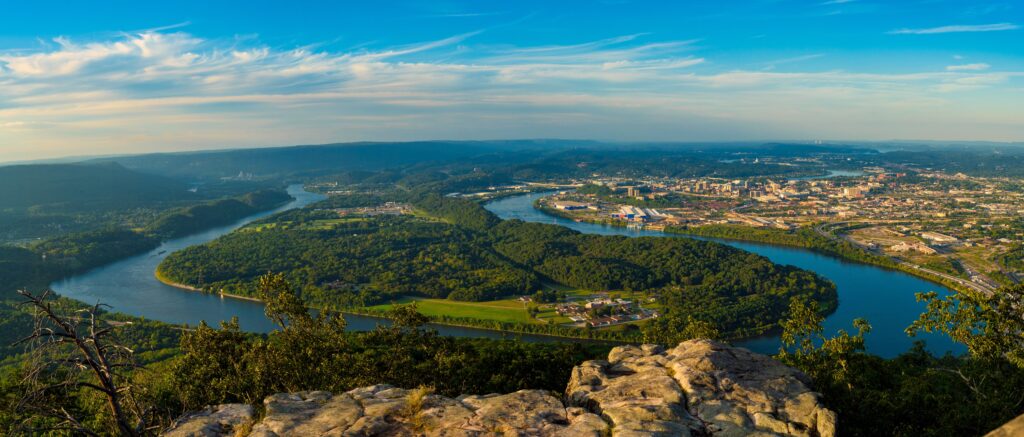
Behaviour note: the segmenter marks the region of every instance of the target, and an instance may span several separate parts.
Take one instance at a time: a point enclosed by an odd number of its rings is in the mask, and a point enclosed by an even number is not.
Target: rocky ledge
[[[836,414],[821,405],[818,394],[810,391],[808,377],[763,355],[706,340],[692,340],[668,350],[654,345],[615,347],[606,360],[587,361],[574,368],[564,396],[537,390],[524,390],[509,394],[461,396],[454,399],[419,390],[409,390],[383,385],[360,388],[341,394],[310,392],[271,395],[264,402],[265,416],[257,421],[250,406],[234,404],[211,407],[178,420],[165,436],[321,436],[477,436],[496,435],[519,436],[741,436],[753,435],[812,436],[834,436]]]

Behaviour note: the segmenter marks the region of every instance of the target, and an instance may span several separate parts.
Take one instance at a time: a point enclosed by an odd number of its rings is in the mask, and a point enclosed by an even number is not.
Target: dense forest
[[[89,165],[69,164],[0,166],[0,209],[28,207],[42,205],[58,205],[70,207],[88,208],[105,207],[115,203],[121,205],[147,203],[155,199],[186,199],[193,196],[182,182],[164,177],[135,172],[115,163]]]
[[[865,250],[841,239],[826,238],[810,227],[802,227],[790,230],[762,228],[752,228],[748,226],[723,224],[719,225],[687,226],[671,226],[666,228],[665,232],[699,236],[704,237],[756,242],[804,248],[843,259],[898,270],[942,284],[952,289],[959,290],[965,288],[960,284],[950,280],[906,265],[891,257]],[[924,267],[956,276],[962,276],[962,268],[958,264],[933,262],[924,265]],[[1015,252],[1012,250],[996,261],[1001,262],[1011,262]]]
[[[708,237],[758,242],[805,248],[840,258],[893,268],[897,268],[897,263],[888,257],[868,252],[844,241],[824,237],[820,235],[811,228],[807,227],[790,230],[752,228],[748,226],[722,224],[691,227],[669,227],[666,232]]]
[[[200,194],[189,192],[186,184],[172,179],[135,172],[116,164],[90,165],[27,165],[0,167],[0,242],[36,239],[92,230],[113,225],[128,227],[140,226],[168,208],[204,200]]]
[[[213,180],[245,173],[259,179],[278,179],[284,177],[309,177],[349,170],[373,172],[388,169],[425,163],[440,163],[469,160],[481,156],[498,153],[504,150],[522,148],[537,150],[543,146],[533,141],[452,142],[448,141],[422,141],[418,142],[384,143],[350,143],[184,153],[158,154],[98,159],[99,162],[116,162],[131,169],[170,176]]]
[[[174,238],[190,234],[208,228],[229,224],[244,217],[282,205],[292,199],[288,194],[280,190],[260,190],[237,197],[217,200],[170,211],[159,217],[155,221],[145,228],[147,232],[165,238]]]
[[[779,266],[762,257],[715,243],[687,239],[633,238],[581,234],[560,226],[500,220],[479,205],[468,200],[429,195],[414,200],[422,217],[398,216],[356,217],[341,218],[325,205],[352,204],[348,201],[333,199],[306,209],[287,212],[248,226],[212,242],[172,254],[158,267],[159,274],[167,280],[215,291],[252,296],[252,281],[267,271],[281,272],[297,287],[302,298],[320,307],[360,307],[395,300],[406,295],[476,301],[519,295],[533,295],[545,281],[574,288],[590,290],[639,290],[652,292],[664,302],[669,314],[656,328],[668,337],[685,327],[687,320],[670,316],[674,312],[713,321],[730,336],[759,334],[775,327],[793,297],[820,301],[827,312],[834,308],[836,298],[834,285],[812,273],[788,266]],[[371,195],[361,200],[375,201]]]
[[[302,297],[319,306],[360,306],[384,302],[406,294],[433,297],[475,300],[491,299],[537,288],[537,276],[513,265],[488,247],[476,241],[479,236],[468,230],[440,222],[406,217],[383,217],[370,220],[349,220],[319,225],[318,219],[326,221],[331,214],[320,211],[291,212],[275,222],[251,225],[206,245],[192,247],[170,255],[159,267],[160,275],[171,281],[233,294],[250,295],[252,279],[268,271],[285,272],[290,281],[302,287]]]

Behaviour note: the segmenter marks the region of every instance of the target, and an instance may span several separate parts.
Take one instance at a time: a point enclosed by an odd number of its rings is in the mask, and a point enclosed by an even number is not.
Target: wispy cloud
[[[784,65],[789,64],[802,62],[820,58],[825,56],[825,54],[817,53],[819,54],[811,54],[793,57],[778,59],[771,61],[765,63],[767,69],[773,69],[780,65]]]
[[[1005,102],[1008,114],[992,114],[984,105],[970,105],[975,91],[1000,87],[1007,102],[1017,99],[1024,72],[989,72],[978,66],[952,65],[945,70],[895,74],[836,71],[757,71],[765,64],[725,67],[692,40],[654,40],[652,35],[637,34],[559,45],[511,46],[475,42],[475,31],[436,40],[389,47],[370,45],[333,52],[318,45],[284,49],[263,45],[258,39],[205,39],[181,31],[136,33],[107,40],[80,41],[64,38],[32,51],[10,51],[0,57],[0,158],[65,154],[135,152],[169,148],[199,148],[360,140],[395,140],[433,138],[574,137],[663,140],[827,136],[863,137],[863,131],[886,137],[934,135],[939,133],[966,136],[970,123],[987,116],[988,136],[1019,133],[1020,106]],[[815,53],[771,61],[775,69],[824,56]]]
[[[176,23],[168,25],[145,29],[131,31],[125,33],[130,34],[136,34],[152,32],[163,32],[169,30],[179,29],[192,25],[191,21],[183,21],[185,22]]]
[[[994,24],[970,25],[951,25],[928,28],[919,28],[915,29],[907,28],[892,30],[888,34],[906,34],[917,35],[938,34],[951,33],[974,32],[983,32],[1006,31],[1020,29],[1019,25],[1012,23],[996,23]]]
[[[980,71],[989,69],[991,65],[984,63],[974,63],[970,64],[952,65],[946,67],[946,71]]]
[[[820,5],[826,6],[829,5],[837,5],[851,3],[857,0],[831,0],[820,3]]]

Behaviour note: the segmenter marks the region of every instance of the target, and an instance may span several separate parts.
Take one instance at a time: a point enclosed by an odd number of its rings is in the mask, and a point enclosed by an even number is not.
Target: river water
[[[52,284],[53,291],[90,304],[100,302],[111,306],[114,311],[169,323],[196,325],[202,320],[212,324],[237,316],[242,329],[252,332],[267,332],[276,328],[265,318],[262,303],[182,290],[157,281],[154,276],[157,265],[169,254],[193,245],[203,244],[253,221],[285,210],[302,207],[323,199],[320,195],[304,191],[298,184],[287,189],[295,200],[277,209],[247,217],[232,224],[185,237],[168,241],[150,252],[120,261]],[[862,264],[850,263],[805,250],[721,240],[726,244],[763,255],[777,263],[793,265],[816,272],[836,283],[841,301],[838,310],[825,320],[827,333],[842,328],[850,329],[854,317],[866,317],[875,328],[868,338],[868,348],[872,352],[889,358],[908,349],[912,341],[901,332],[921,312],[922,306],[914,301],[913,292],[933,290],[948,293],[945,288],[905,274]],[[606,235],[651,236],[672,236],[661,232],[632,230],[578,222],[547,215],[533,208],[533,201],[543,194],[531,194],[501,199],[487,204],[486,208],[503,218],[563,225],[582,232]],[[567,341],[553,337],[509,334],[479,329],[443,326],[434,326],[441,334],[460,337],[506,338],[518,337],[528,341]],[[350,330],[369,330],[388,322],[382,319],[355,315],[345,315]],[[777,352],[779,341],[776,336],[738,342],[742,346],[764,353]],[[939,353],[947,351],[962,352],[962,348],[941,336],[925,336],[930,350]]]
[[[868,351],[885,357],[892,357],[906,351],[915,341],[904,334],[904,330],[923,311],[924,305],[915,301],[914,292],[935,291],[941,294],[951,293],[949,289],[904,273],[864,264],[848,262],[808,250],[762,244],[716,239],[706,239],[762,255],[776,263],[792,265],[815,272],[836,284],[839,297],[839,308],[826,319],[824,325],[826,334],[831,335],[841,328],[853,333],[852,321],[858,317],[867,319],[873,328],[866,340]],[[546,214],[533,207],[534,200],[549,193],[536,193],[500,199],[487,204],[486,208],[502,218],[561,225],[584,233],[605,235],[646,236],[693,238],[649,230],[637,230],[590,223],[583,223]],[[948,350],[959,354],[966,349],[942,335],[920,335],[917,339],[925,340],[929,350],[940,355]],[[768,336],[735,343],[758,352],[767,353],[777,352],[780,344],[779,336]]]
[[[201,320],[213,325],[237,316],[242,329],[251,332],[268,332],[276,328],[265,316],[262,302],[220,297],[216,295],[187,291],[163,284],[154,277],[158,264],[171,253],[195,245],[206,243],[258,219],[291,209],[300,208],[323,199],[322,195],[304,191],[301,185],[288,186],[288,193],[296,199],[277,209],[247,217],[232,224],[166,242],[152,251],[116,262],[51,284],[51,288],[59,294],[90,304],[100,302],[111,306],[113,311],[163,322],[196,326]],[[442,335],[460,337],[510,338],[515,335],[495,331],[447,326],[434,326]],[[359,331],[372,330],[379,324],[390,324],[386,319],[347,314],[348,329]],[[536,336],[527,340],[550,342],[562,340],[552,337]]]

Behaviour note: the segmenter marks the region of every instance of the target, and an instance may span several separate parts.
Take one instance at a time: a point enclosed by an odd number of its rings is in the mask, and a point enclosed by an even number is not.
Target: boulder
[[[340,394],[318,391],[275,394],[264,399],[265,417],[254,424],[252,407],[235,404],[217,406],[182,418],[164,434],[170,436],[431,436],[446,437],[507,436],[595,437],[606,436],[788,436],[831,437],[835,435],[836,414],[823,407],[817,394],[810,390],[808,377],[763,355],[711,341],[694,340],[669,349],[653,345],[614,347],[606,360],[586,361],[573,369],[564,398],[539,390],[523,390],[508,394],[464,395],[453,399],[421,389],[410,390],[384,385],[365,386]]]
[[[600,437],[608,426],[599,416],[579,408],[566,408],[559,399],[544,391],[524,390],[509,394],[495,394],[479,396],[466,396],[455,399],[415,390],[407,390],[384,385],[378,385],[356,389],[339,395],[319,391],[272,395],[264,400],[266,415],[247,435],[261,437],[298,436],[533,436]],[[181,424],[165,434],[176,436],[234,436],[236,428],[208,426],[216,415],[209,412],[201,412],[182,419]],[[210,429],[209,433],[193,433],[192,429]],[[252,407],[245,406],[249,412],[248,419],[252,419]],[[230,406],[221,406],[211,410],[225,409]]]
[[[708,340],[691,340],[668,350],[654,345],[616,347],[610,352],[608,361],[587,361],[573,370],[566,394],[568,402],[599,414],[610,423],[615,435],[703,435],[726,436],[767,435],[831,437],[835,435],[836,415],[821,404],[819,395],[811,390],[805,375],[766,356]]]
[[[210,407],[206,409],[183,417],[174,422],[171,427],[162,434],[169,437],[212,437],[233,435],[251,423],[254,418],[254,412],[252,406],[243,404],[225,404],[214,407]]]

